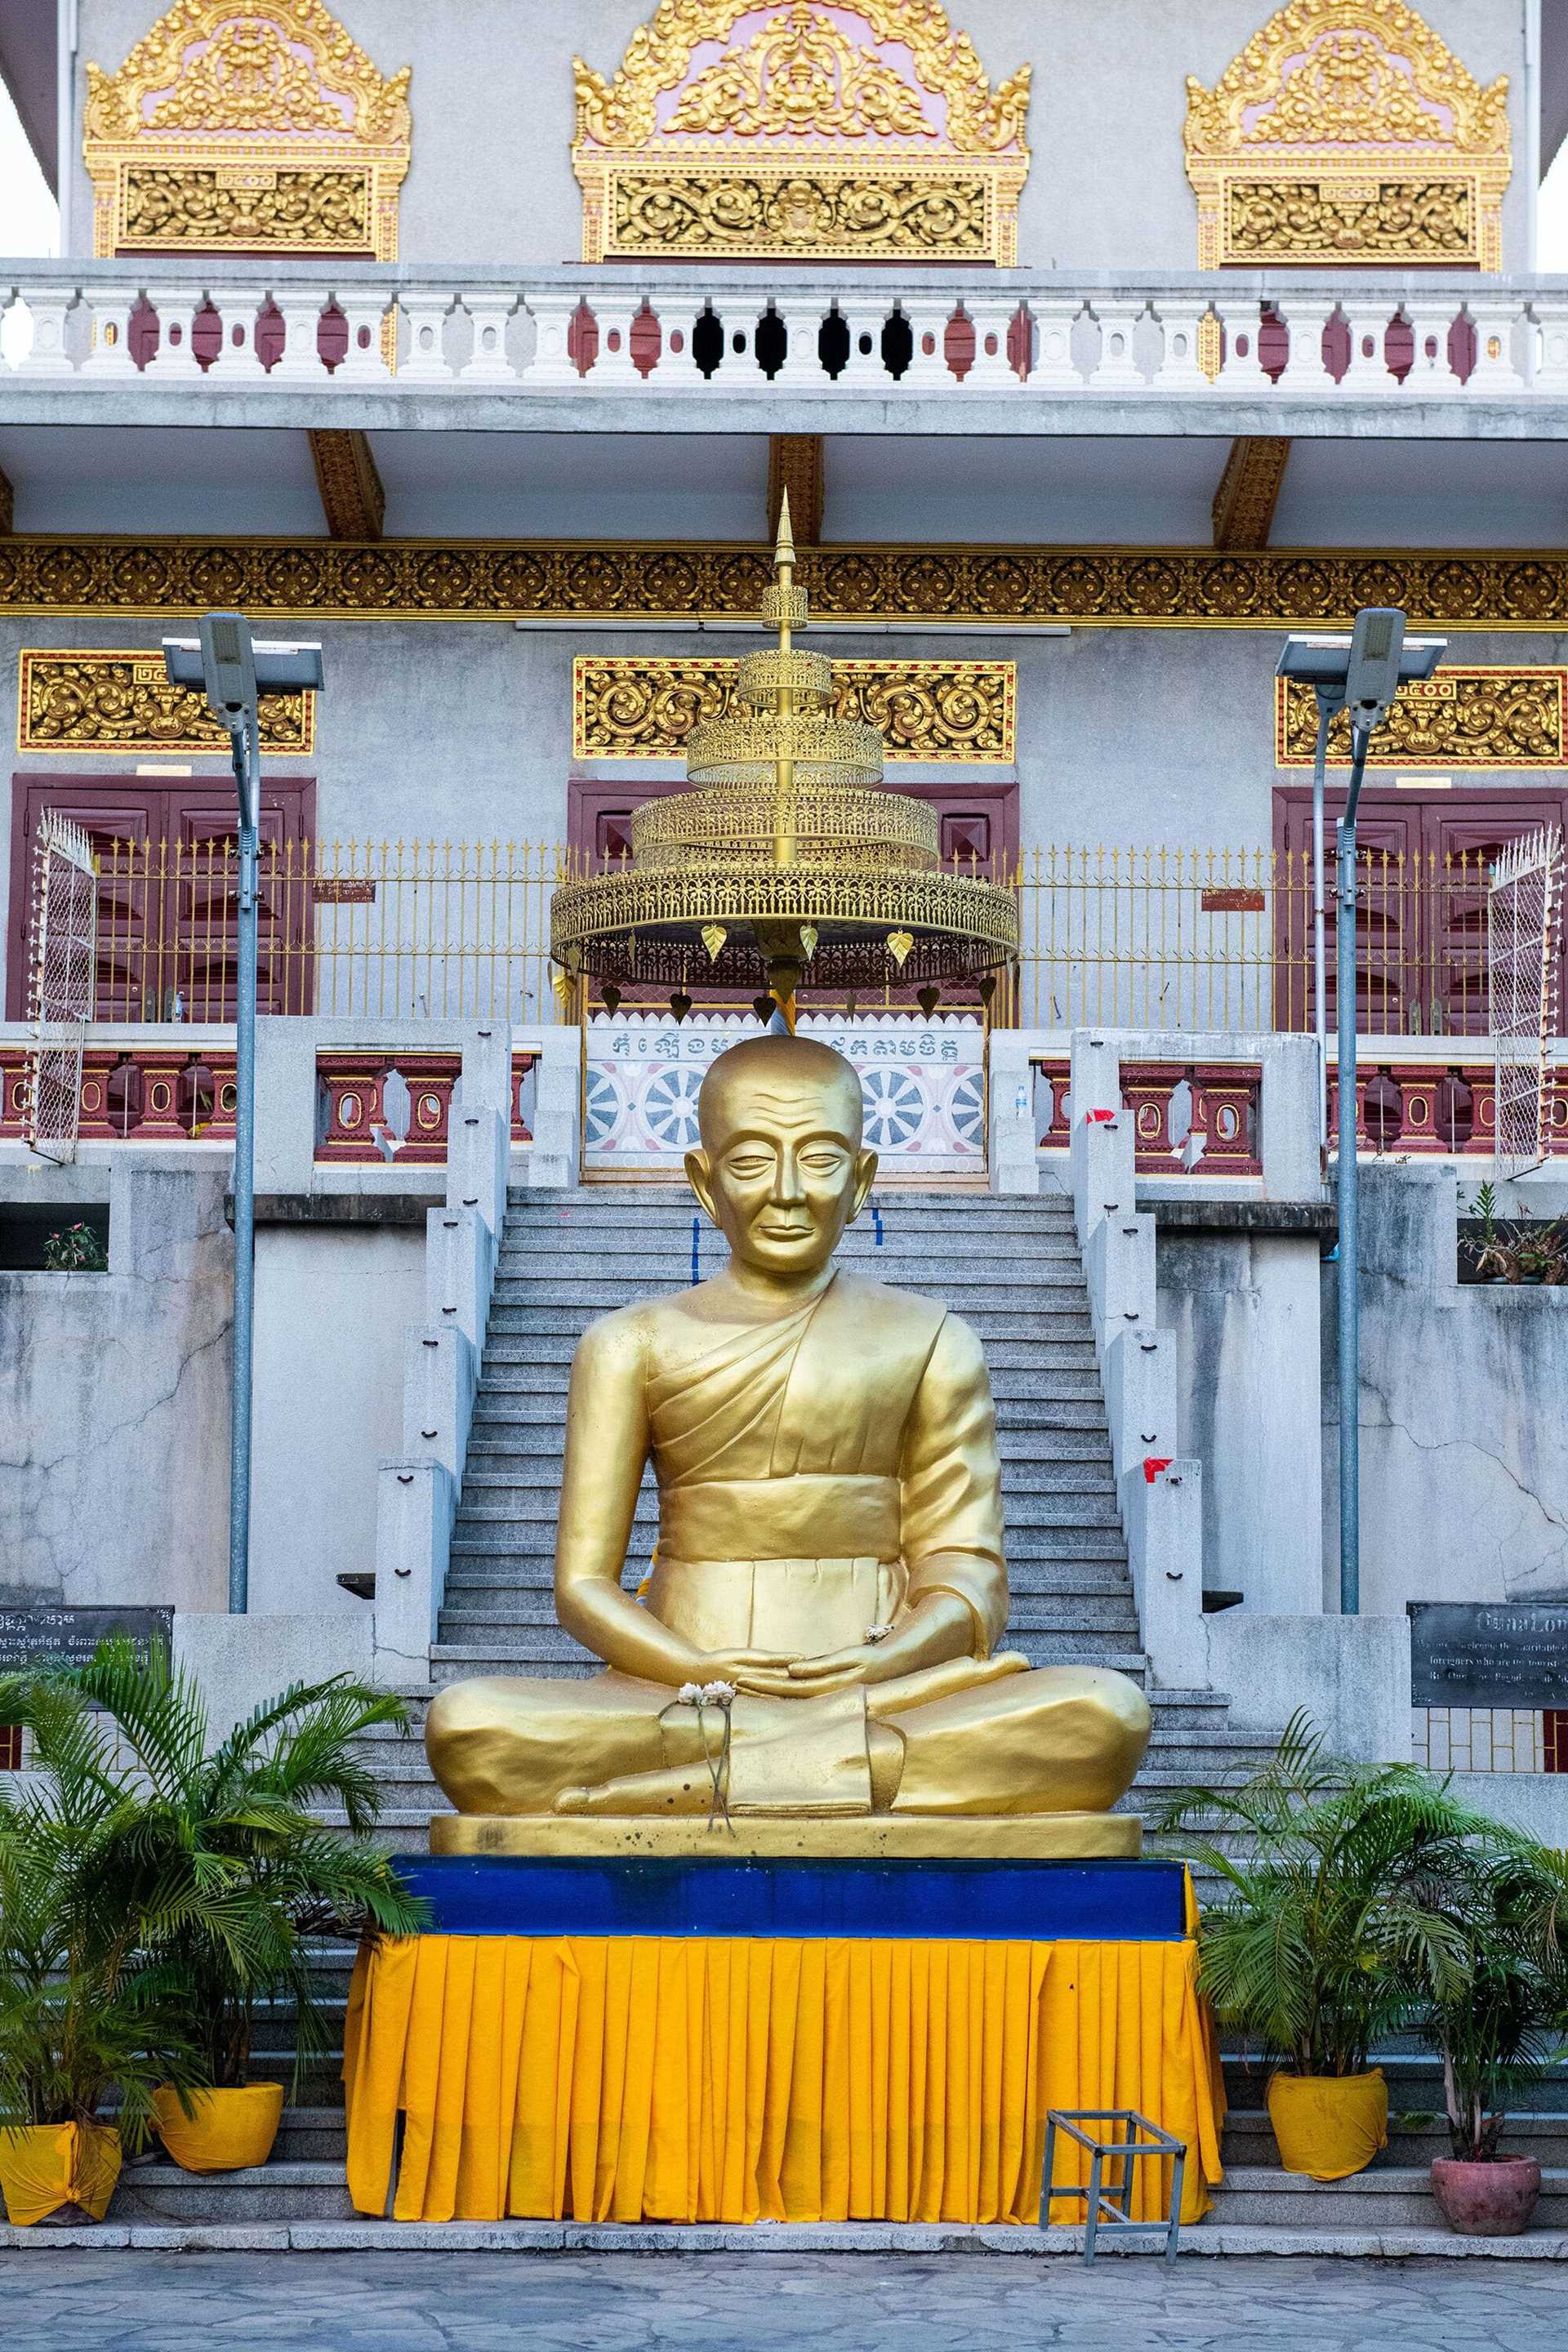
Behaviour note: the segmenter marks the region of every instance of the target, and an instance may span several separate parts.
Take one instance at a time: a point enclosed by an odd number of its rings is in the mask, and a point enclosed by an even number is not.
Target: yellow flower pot
[[[1308,2077],[1278,2073],[1268,2083],[1267,2104],[1284,2169],[1321,2181],[1338,2180],[1363,2170],[1387,2144],[1388,2092],[1380,2068],[1363,2074],[1335,2077]]]
[[[231,2171],[263,2165],[270,2153],[279,2125],[284,2094],[280,2084],[260,2083],[239,2087],[199,2089],[187,2094],[191,2110],[188,2116],[175,2089],[165,2085],[153,2094],[155,2128],[169,2157],[184,2169],[200,2174]]]
[[[39,2223],[65,2207],[74,2206],[94,2222],[103,2220],[121,2172],[121,2150],[119,2130],[111,2126],[63,2124],[0,2129],[0,2187],[9,2221],[21,2228]]]

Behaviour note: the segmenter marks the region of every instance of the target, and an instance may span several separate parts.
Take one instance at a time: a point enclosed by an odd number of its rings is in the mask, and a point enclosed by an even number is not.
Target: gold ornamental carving
[[[1016,261],[1016,207],[1030,161],[1025,134],[1032,68],[1023,65],[994,89],[967,35],[953,28],[938,0],[859,0],[822,7],[802,0],[760,11],[752,0],[665,0],[637,31],[612,80],[574,59],[577,118],[572,162],[584,194],[583,258],[590,262],[668,256],[736,258],[942,257],[1007,265]]]
[[[1016,758],[1016,665],[1011,661],[903,660],[834,660],[831,709],[835,716],[877,728],[889,761],[1010,762]],[[728,715],[741,670],[738,658],[658,660],[637,656],[582,656],[574,662],[574,757],[601,759],[679,757],[695,725]]]
[[[1512,172],[1506,75],[1483,88],[1416,12],[1400,0],[1292,0],[1255,34],[1211,90],[1189,76],[1184,138],[1187,175],[1199,203],[1199,268],[1280,264],[1436,266],[1501,268],[1501,203]]]
[[[0,612],[35,617],[153,617],[233,606],[272,619],[706,621],[752,616],[767,581],[766,560],[753,542],[668,545],[603,541],[416,540],[367,541],[55,536],[0,533]],[[1363,604],[1399,604],[1414,626],[1568,632],[1568,558],[1551,551],[1362,549],[1215,550],[1188,547],[837,543],[797,550],[799,572],[818,617],[841,622],[989,623],[1017,632],[1063,621],[1078,627],[1274,629],[1348,625]]]
[[[1503,667],[1455,665],[1432,678],[1401,686],[1385,725],[1375,734],[1366,764],[1382,769],[1421,767],[1475,770],[1559,769],[1568,763],[1564,721],[1568,711],[1568,668],[1553,666]],[[1318,721],[1312,688],[1280,677],[1276,680],[1276,764],[1280,767],[1310,767],[1314,759]],[[1352,750],[1347,713],[1340,712],[1330,728],[1329,765],[1349,768]]]
[[[157,754],[228,752],[228,737],[209,712],[201,692],[170,684],[162,656],[141,650],[70,650],[24,649],[19,656],[16,740],[18,754],[142,751]],[[260,705],[260,748],[264,753],[307,756],[315,746],[314,694],[304,691],[264,697]]]
[[[230,0],[177,0],[111,76],[89,63],[82,152],[95,190],[94,251],[100,257],[127,252],[361,255],[384,261],[396,259],[398,193],[411,160],[410,68],[384,79],[319,0],[258,0],[240,9]]]

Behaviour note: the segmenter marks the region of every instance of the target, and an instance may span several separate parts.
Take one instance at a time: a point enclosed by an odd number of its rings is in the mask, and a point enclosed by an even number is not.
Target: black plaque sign
[[[114,1637],[128,1637],[144,1658],[154,1642],[171,1645],[174,1609],[164,1607],[79,1607],[43,1605],[0,1609],[0,1673],[29,1669],[47,1664],[83,1664],[89,1663],[100,1642]]]
[[[1530,1710],[1568,1708],[1568,1604],[1540,1602],[1506,1604],[1411,1603],[1406,1604],[1412,1625],[1412,1704],[1419,1707],[1466,1706]]]

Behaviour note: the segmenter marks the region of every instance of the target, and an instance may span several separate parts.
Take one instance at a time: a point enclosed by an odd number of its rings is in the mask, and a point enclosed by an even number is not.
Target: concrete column
[[[344,318],[348,334],[347,352],[330,380],[336,383],[390,380],[383,348],[384,325],[388,307],[386,296],[381,293],[340,289],[333,298]]]
[[[428,1682],[429,1652],[437,1632],[449,1557],[454,1499],[451,1479],[440,1462],[427,1458],[383,1462],[378,1478],[374,1621],[374,1655],[377,1678],[385,1682]]]
[[[460,1330],[431,1326],[411,1326],[406,1328],[403,1440],[405,1452],[409,1460],[431,1459],[442,1465],[452,1481],[454,1496],[461,1485],[478,1373],[479,1355]]]
[[[533,355],[522,372],[523,379],[534,384],[574,385],[579,382],[578,371],[567,350],[568,332],[581,299],[578,292],[532,289],[524,298],[524,307],[536,324],[536,341]]]
[[[1036,363],[1028,380],[1031,390],[1082,392],[1086,380],[1072,356],[1072,325],[1084,305],[1080,297],[1070,295],[1031,298],[1030,308],[1036,322]]]
[[[507,350],[507,322],[518,306],[511,291],[468,291],[464,294],[463,306],[473,322],[473,343],[469,358],[459,371],[459,381],[484,383],[515,382],[518,373],[510,361]]]
[[[1120,1211],[1102,1215],[1093,1228],[1083,1255],[1092,1318],[1102,1360],[1115,1335],[1143,1326],[1152,1326],[1155,1319],[1155,1227],[1153,1216]]]
[[[990,1119],[988,1175],[991,1192],[998,1195],[1037,1194],[1041,1187],[1034,1110],[1034,1073],[1024,1034],[1016,1031],[993,1031],[989,1042],[988,1097]]]
[[[214,285],[209,290],[209,299],[220,315],[221,333],[217,355],[208,370],[209,380],[259,383],[265,376],[257,349],[257,323],[259,308],[256,287]],[[319,362],[313,373],[321,374]]]
[[[1532,368],[1529,370],[1533,390],[1561,397],[1568,389],[1568,297],[1562,293],[1538,293],[1531,299],[1531,310],[1536,332],[1536,350]]]
[[[316,1023],[300,1019],[263,1019],[257,1024],[256,1096],[256,1189],[258,1193],[310,1192],[312,1188],[317,1132]]]
[[[1134,358],[1135,329],[1147,306],[1142,299],[1128,300],[1107,298],[1097,300],[1092,308],[1100,330],[1100,357],[1088,381],[1091,391],[1143,391],[1147,383]]]
[[[74,284],[27,288],[24,297],[33,322],[32,346],[16,372],[27,376],[54,376],[73,374],[76,371],[68,348],[67,319],[77,301],[78,290]]]
[[[454,373],[444,352],[445,322],[453,307],[453,296],[443,289],[426,287],[405,288],[400,294],[400,307],[409,324],[409,349],[400,361],[399,376],[405,382],[447,383]]]
[[[459,1329],[477,1351],[483,1346],[492,1258],[491,1238],[480,1217],[472,1209],[440,1209],[426,1212],[426,1310],[433,1326]]]
[[[578,1179],[582,1037],[575,1026],[544,1029],[535,1072],[534,1139],[527,1157],[526,1184],[534,1189],[562,1189],[574,1186]]]
[[[1259,1146],[1265,1196],[1271,1199],[1311,1200],[1321,1196],[1323,1179],[1319,1139],[1318,1048],[1315,1036],[1268,1034],[1261,1041],[1260,1134]]]
[[[1326,397],[1332,390],[1332,380],[1324,363],[1322,335],[1337,305],[1331,300],[1292,295],[1275,306],[1288,331],[1289,349],[1286,364],[1274,388],[1279,393],[1315,398]]]
[[[1152,1685],[1163,1688],[1202,1689],[1209,1685],[1209,1658],[1202,1601],[1202,1465],[1195,1460],[1179,1457],[1149,1473],[1141,1464],[1128,1468],[1119,1481],[1131,1573]]]
[[[1117,1479],[1149,1457],[1173,1457],[1179,1447],[1176,1348],[1169,1335],[1161,1333],[1150,1324],[1128,1327],[1108,1339],[1102,1360],[1102,1380],[1112,1452],[1113,1470]]]
[[[277,383],[299,383],[321,388],[332,381],[321,359],[318,338],[321,316],[327,305],[328,289],[321,287],[274,289],[273,299],[285,322],[285,343],[282,354],[269,372],[268,381]]]

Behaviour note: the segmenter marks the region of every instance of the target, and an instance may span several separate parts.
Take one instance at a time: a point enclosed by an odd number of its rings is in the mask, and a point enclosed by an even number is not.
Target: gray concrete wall
[[[1456,1281],[1456,1179],[1448,1170],[1363,1166],[1361,1403],[1362,1608],[1373,1615],[1400,1613],[1407,1601],[1560,1601],[1568,1595],[1568,1433],[1562,1405],[1568,1390],[1568,1291],[1464,1284]],[[1326,1591],[1338,1592],[1338,1395],[1335,1358],[1334,1268],[1323,1270],[1323,1474]]]
[[[1211,86],[1272,11],[1259,0],[1058,0],[1047,13],[1026,0],[952,0],[952,21],[969,34],[994,85],[1027,60],[1035,68],[1029,132],[1034,159],[1020,213],[1020,257],[1026,264],[1189,267],[1196,261],[1195,203],[1184,175],[1182,142],[1187,73]],[[568,158],[574,121],[572,61],[577,53],[608,79],[652,0],[342,0],[336,13],[384,75],[412,64],[413,159],[402,202],[402,253],[415,264],[574,261],[580,253],[581,200]],[[1508,72],[1517,171],[1505,210],[1504,253],[1510,268],[1526,267],[1522,163],[1526,148],[1522,0],[1427,0],[1423,14],[1480,81]],[[159,13],[156,0],[80,0],[80,57],[115,71]],[[90,191],[78,163],[79,249],[90,250]]]
[[[111,1217],[109,1273],[0,1274],[0,1594],[23,1602],[153,1603],[201,1612],[224,1608],[226,1598],[230,1329],[233,1251],[222,1212],[226,1170],[209,1161],[195,1167],[154,1155],[116,1162],[108,1181]],[[60,1198],[65,1223],[89,1188],[83,1170],[60,1185],[50,1173],[22,1179],[29,1202]]]
[[[1175,1335],[1178,1391],[1177,1449],[1204,1462],[1204,1576],[1205,1587],[1242,1591],[1247,1612],[1277,1615],[1313,1615],[1321,1604],[1321,1528],[1319,1274],[1317,1240],[1243,1234],[1176,1233],[1166,1230],[1157,1238],[1158,1326]]]
[[[259,1613],[370,1614],[368,1605],[336,1584],[339,1573],[374,1570],[376,1469],[381,1458],[403,1453],[404,1332],[425,1315],[425,1230],[416,1227],[265,1226],[257,1234],[256,1429],[252,1492],[251,1607]]]

